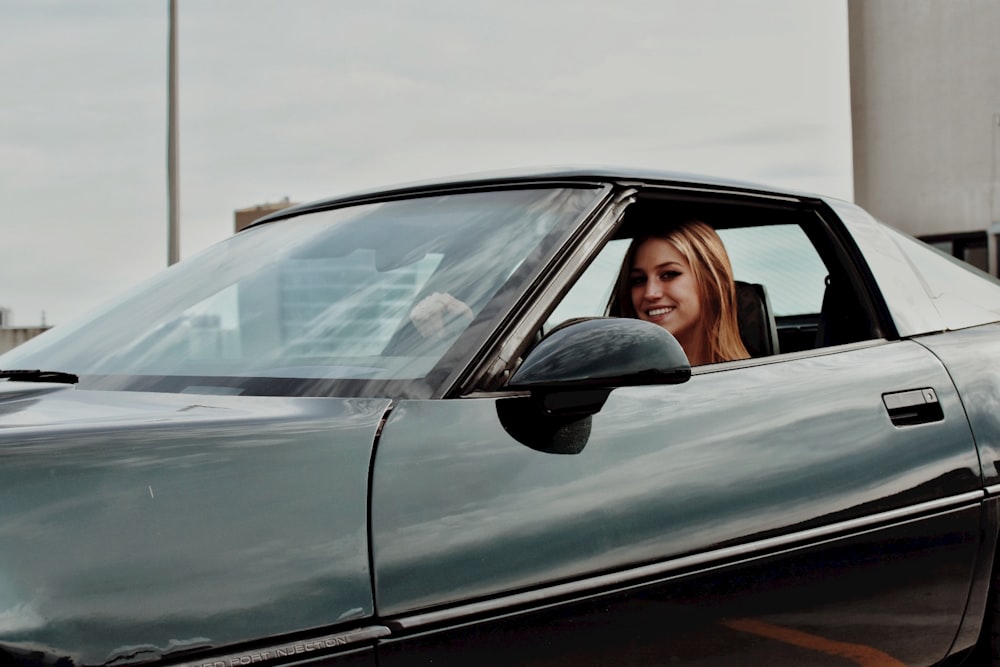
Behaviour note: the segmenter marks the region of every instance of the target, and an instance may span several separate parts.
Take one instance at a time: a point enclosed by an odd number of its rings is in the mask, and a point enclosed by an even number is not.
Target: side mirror
[[[531,350],[508,384],[509,389],[530,390],[531,397],[515,397],[499,400],[496,404],[499,420],[510,435],[523,444],[539,451],[552,454],[579,454],[588,442],[592,423],[592,415],[600,411],[612,390],[617,387],[657,384],[678,384],[690,379],[690,365],[683,350],[671,334],[657,325],[635,319],[595,318],[569,321],[556,329]]]
[[[612,389],[627,386],[682,383],[690,379],[691,369],[683,349],[673,336],[660,326],[640,320],[623,318],[594,318],[570,322],[556,329],[532,349],[507,384],[512,389],[529,390],[544,412],[550,415],[580,415],[593,414],[600,410]]]

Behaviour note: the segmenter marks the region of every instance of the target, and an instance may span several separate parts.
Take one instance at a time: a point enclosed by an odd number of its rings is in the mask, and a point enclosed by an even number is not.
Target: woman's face
[[[630,278],[632,304],[639,318],[656,324],[664,328],[674,336],[686,351],[692,350],[693,341],[700,350],[704,336],[700,292],[687,261],[671,242],[662,239],[652,238],[645,241],[637,248],[631,269]]]

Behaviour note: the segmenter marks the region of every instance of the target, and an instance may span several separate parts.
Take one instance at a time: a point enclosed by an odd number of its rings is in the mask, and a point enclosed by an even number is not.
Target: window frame
[[[699,374],[788,361],[801,358],[833,354],[839,351],[884,344],[898,336],[887,308],[863,255],[841,220],[829,212],[822,199],[779,194],[742,192],[710,188],[652,185],[636,186],[635,195],[621,210],[604,211],[603,237],[585,253],[568,246],[563,261],[572,265],[572,271],[549,284],[544,304],[535,306],[542,315],[521,341],[518,357],[504,364],[502,372],[481,374],[477,387],[461,395],[489,393],[504,390],[505,381],[537,340],[542,326],[610,241],[626,237],[622,233],[629,223],[628,211],[641,202],[668,202],[761,212],[781,211],[783,215],[795,218],[825,266],[846,281],[869,322],[872,336],[862,340],[748,359],[722,362],[694,367],[691,373]],[[761,225],[753,221],[745,223],[738,222],[724,227],[753,227]],[[521,328],[522,334],[531,322],[524,322]]]

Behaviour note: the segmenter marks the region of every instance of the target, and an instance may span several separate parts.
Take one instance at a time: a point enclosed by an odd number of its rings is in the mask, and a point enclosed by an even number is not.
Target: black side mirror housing
[[[553,331],[530,352],[510,379],[508,387],[512,389],[528,390],[545,413],[551,415],[580,415],[593,414],[600,410],[611,390],[618,387],[660,384],[676,384],[686,382],[691,376],[690,364],[681,346],[671,334],[661,327],[641,320],[622,318],[594,318],[569,322]]]

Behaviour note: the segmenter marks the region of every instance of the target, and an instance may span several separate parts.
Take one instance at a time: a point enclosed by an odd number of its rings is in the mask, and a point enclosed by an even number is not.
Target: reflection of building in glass
[[[276,296],[279,300],[280,323],[274,333],[273,345],[289,346],[292,354],[302,356],[338,355],[343,356],[379,355],[407,319],[414,300],[440,261],[440,255],[427,255],[418,261],[383,271],[376,270],[374,250],[367,249],[340,256],[292,258],[283,262],[277,274]],[[221,349],[228,357],[233,349],[238,353],[245,340],[238,329],[230,330],[225,323],[207,326],[197,332],[198,344],[192,339],[192,355],[197,349]],[[235,231],[239,231],[261,217],[294,205],[287,197],[283,201],[235,210]],[[267,345],[262,338],[254,346],[265,345],[260,353],[266,353]],[[234,312],[239,312],[239,306],[234,303]]]
[[[188,345],[190,358],[197,359],[213,359],[223,357],[223,341],[221,323],[221,319],[218,315],[205,314],[188,317],[186,323],[189,329]]]
[[[378,271],[375,267],[374,253],[369,250],[360,250],[342,257],[298,259],[287,261],[282,267],[280,292],[283,338],[286,343],[294,343],[295,355],[339,355],[362,356],[380,354],[392,336],[409,315],[415,297],[439,262],[441,257],[429,255],[418,261],[386,271]]]

